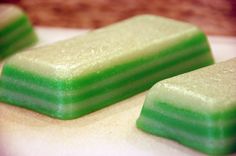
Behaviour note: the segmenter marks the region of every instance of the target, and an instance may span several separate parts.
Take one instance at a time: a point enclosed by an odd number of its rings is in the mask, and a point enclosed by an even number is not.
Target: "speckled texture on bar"
[[[156,82],[162,79],[205,66],[213,63],[212,55],[205,35],[196,27],[189,24],[180,22],[165,18],[148,15],[144,15],[135,17],[125,21],[90,32],[84,36],[79,36],[65,41],[61,41],[47,46],[26,51],[12,57],[4,64],[1,81],[2,85],[1,98],[3,101],[31,109],[55,117],[63,119],[68,119],[75,118],[94,111],[143,91],[150,87]]]
[[[154,85],[147,96],[139,118],[137,121],[137,126],[144,131],[176,140],[181,143],[209,154],[227,154],[235,151],[236,141],[236,58],[220,63],[178,76],[161,81]]]

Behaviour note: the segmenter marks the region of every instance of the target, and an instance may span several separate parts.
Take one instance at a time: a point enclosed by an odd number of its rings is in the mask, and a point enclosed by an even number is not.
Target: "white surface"
[[[167,139],[151,135],[138,130],[135,126],[135,122],[141,109],[145,96],[146,92],[143,93],[116,104],[85,116],[78,119],[67,121],[62,121],[50,118],[46,116],[13,106],[5,104],[0,104],[0,156],[67,156],[71,155],[90,156],[102,156],[111,155],[115,156],[132,155],[139,156],[143,155],[148,156],[164,155],[183,156],[192,155],[197,156],[202,154],[175,142]],[[217,62],[229,59],[229,58],[236,57],[236,38],[214,37],[210,37],[209,39]],[[71,29],[41,28],[37,28],[37,32],[39,35],[40,41],[39,45],[47,44],[52,42],[85,33],[86,31],[75,30]]]

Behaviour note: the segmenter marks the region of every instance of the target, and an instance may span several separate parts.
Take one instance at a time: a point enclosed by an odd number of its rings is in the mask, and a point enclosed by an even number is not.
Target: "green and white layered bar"
[[[2,59],[22,49],[31,45],[37,41],[37,38],[35,33],[33,30],[29,20],[26,15],[21,9],[16,6],[7,4],[0,4],[0,59]]]
[[[30,50],[17,54],[9,59],[4,65],[2,73],[0,96],[1,100],[11,104],[31,109],[50,116],[62,119],[70,119],[78,117],[97,110],[148,89],[155,83],[160,80],[182,73],[212,64],[213,60],[206,37],[203,32],[196,27],[192,25],[160,17],[148,15],[145,15],[132,18],[119,23],[90,32],[86,35],[59,42],[43,47]]]
[[[171,78],[159,82],[152,87],[147,96],[143,107],[140,116],[137,121],[137,127],[147,132],[175,140],[185,145],[206,153],[215,155],[232,153],[236,151],[236,57],[234,59],[197,70]]]

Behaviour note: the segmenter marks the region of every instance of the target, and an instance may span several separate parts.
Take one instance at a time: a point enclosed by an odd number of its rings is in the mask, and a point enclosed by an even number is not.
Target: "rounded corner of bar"
[[[147,128],[146,130],[146,127],[145,122],[142,116],[142,113],[140,113],[140,115],[136,121],[135,124],[136,128],[137,128],[143,131],[148,132],[149,132]]]
[[[93,111],[84,111],[83,109],[77,110],[76,108],[76,110],[69,106],[70,105],[64,104],[57,104],[57,106],[51,111],[46,113],[46,115],[50,116],[57,119],[64,120],[71,120],[79,118],[92,112]]]
[[[66,105],[62,104],[57,104],[57,106],[56,107],[52,109],[42,110],[38,109],[34,109],[34,111],[35,111],[50,117],[61,120],[69,120],[77,118],[78,116],[73,115],[75,114],[69,113],[70,112],[66,111],[67,109]]]
[[[141,127],[142,124],[140,120],[141,116],[142,115],[140,115],[135,122],[135,124],[137,128],[141,128],[142,126]]]
[[[61,112],[56,112],[55,114],[52,114],[48,115],[56,119],[63,120],[71,120],[79,118],[85,115],[87,114],[84,114],[80,115],[82,114],[77,115],[79,114],[75,114],[71,113],[73,114]]]
[[[75,116],[71,116],[67,114],[59,112],[56,113],[52,115],[50,115],[50,117],[61,120],[72,120],[77,118],[79,118]]]

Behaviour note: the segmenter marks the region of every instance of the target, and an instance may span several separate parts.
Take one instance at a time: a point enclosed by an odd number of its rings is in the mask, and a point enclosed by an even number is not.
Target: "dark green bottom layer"
[[[175,107],[170,104],[157,102],[157,103],[153,104],[152,108],[148,108],[149,104],[145,103],[140,116],[136,123],[137,127],[149,133],[156,135],[162,136],[179,142],[185,145],[203,152],[210,154],[218,155],[231,153],[236,151],[236,114],[236,110],[230,110],[224,113],[224,115],[215,114],[211,114],[207,115],[180,109]],[[220,120],[222,124],[218,124]],[[228,118],[230,116],[233,118]]]

